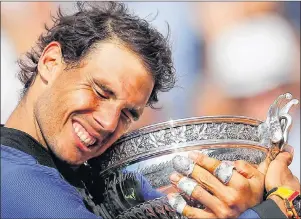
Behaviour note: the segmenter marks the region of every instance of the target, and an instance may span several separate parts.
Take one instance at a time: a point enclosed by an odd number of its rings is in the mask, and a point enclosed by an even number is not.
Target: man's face
[[[153,78],[144,66],[138,56],[126,48],[119,44],[111,42],[102,42],[85,58],[79,68],[75,68],[68,70],[61,70],[55,73],[54,79],[46,85],[44,90],[38,98],[34,106],[34,114],[41,133],[48,146],[54,153],[59,158],[71,164],[80,164],[91,158],[100,155],[110,146],[123,134],[127,131],[130,125],[136,118],[140,116],[151,94],[154,84]]]

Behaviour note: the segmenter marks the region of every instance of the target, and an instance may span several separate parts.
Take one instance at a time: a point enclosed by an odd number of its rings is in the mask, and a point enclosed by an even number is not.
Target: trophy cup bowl
[[[290,107],[298,102],[294,99],[281,108],[280,101],[292,98],[290,94],[283,94],[271,105],[266,121],[239,116],[210,116],[173,120],[145,127],[124,135],[102,155],[89,161],[85,167],[87,176],[84,181],[90,202],[94,213],[101,216],[105,219],[150,218],[160,218],[164,219],[185,217],[177,213],[168,203],[166,195],[176,190],[170,183],[169,177],[175,170],[173,164],[173,158],[178,155],[187,157],[189,151],[198,151],[216,159],[233,161],[238,160],[244,160],[256,165],[264,160],[273,146],[281,150],[287,142],[287,137],[291,123],[291,117],[287,114]],[[203,206],[191,199],[187,199],[188,204],[199,208]]]

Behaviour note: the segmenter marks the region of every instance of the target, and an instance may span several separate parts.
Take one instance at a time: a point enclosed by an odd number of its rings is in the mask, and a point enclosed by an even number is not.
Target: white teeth
[[[96,141],[95,137],[93,140],[92,138],[90,144],[94,144]]]
[[[81,132],[76,133],[78,134],[78,135],[81,139],[82,140],[84,141],[85,139],[85,134]]]
[[[86,141],[85,142],[90,145],[92,142],[92,140],[90,139],[86,139]]]
[[[75,132],[83,143],[87,146],[89,146],[95,143],[96,141],[96,139],[89,135],[89,133],[78,123],[73,123],[73,127],[75,131]]]

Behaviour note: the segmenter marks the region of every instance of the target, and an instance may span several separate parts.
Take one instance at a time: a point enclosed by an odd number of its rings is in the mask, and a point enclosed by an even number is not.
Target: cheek
[[[93,97],[93,92],[85,91],[84,91],[73,92],[75,93],[71,94],[72,97],[69,99],[73,101],[73,105],[74,104],[80,108],[89,108],[94,107],[97,103],[97,99]]]
[[[54,142],[49,142],[49,136],[54,136],[57,129],[60,129],[59,122],[60,118],[58,116],[59,111],[53,104],[53,95],[46,91],[36,100],[34,107],[34,115],[40,128],[48,143],[52,143]]]
[[[74,111],[90,111],[94,109],[97,105],[97,99],[94,94],[93,91],[85,90],[77,90],[75,91],[69,91],[62,95],[60,95],[61,97],[59,102],[63,105],[65,110],[66,110],[66,113],[71,113]]]
[[[40,122],[48,132],[52,133],[51,129],[55,126],[58,131],[62,129],[64,125],[70,118],[74,114],[80,114],[92,112],[97,106],[97,99],[93,91],[85,89],[71,90],[67,88],[61,89],[54,89],[47,92],[40,96],[36,103],[35,112]]]
[[[93,107],[97,104],[97,98],[94,92],[91,87],[86,84],[83,77],[78,73],[80,72],[70,72],[62,74],[61,78],[58,78],[51,88],[53,96],[54,96],[53,103],[57,109],[60,109],[66,112],[63,113],[74,111],[81,110],[88,110]],[[71,73],[74,77],[70,77]]]

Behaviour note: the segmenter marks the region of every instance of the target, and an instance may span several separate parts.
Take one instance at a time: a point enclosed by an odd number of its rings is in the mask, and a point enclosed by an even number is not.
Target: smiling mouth
[[[71,125],[73,125],[74,130],[76,134],[79,138],[82,143],[87,147],[89,147],[95,144],[97,140],[97,139],[90,135],[82,125],[76,122],[75,122]]]

